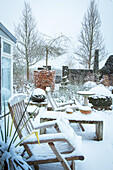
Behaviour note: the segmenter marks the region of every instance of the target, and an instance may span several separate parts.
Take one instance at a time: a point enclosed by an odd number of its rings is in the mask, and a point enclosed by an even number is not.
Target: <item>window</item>
[[[4,107],[4,99],[5,101],[6,105],[9,98],[11,95],[11,59],[4,57],[2,57],[2,112],[4,108],[3,105]]]
[[[11,54],[11,45],[5,42],[3,42],[3,52],[10,54]]]

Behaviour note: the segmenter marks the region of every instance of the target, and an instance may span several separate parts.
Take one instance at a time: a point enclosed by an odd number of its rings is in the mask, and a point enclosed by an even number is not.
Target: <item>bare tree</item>
[[[49,57],[50,57],[54,58],[59,56],[65,53],[66,53],[67,49],[67,44],[69,43],[69,39],[64,35],[62,35],[62,34],[57,37],[53,38],[49,36],[43,34],[42,37],[43,35],[43,44],[41,48],[42,53],[45,53],[46,61],[46,71],[48,66],[48,61]]]
[[[29,70],[30,66],[34,65],[35,63],[41,59],[40,50],[40,39],[37,38],[39,38],[37,29],[36,28],[36,22],[33,16],[32,17],[32,12],[29,3],[25,2],[24,4],[24,8],[22,12],[22,16],[19,24],[15,29],[16,36],[17,42],[16,51],[15,56],[16,54],[19,58],[18,62],[19,61],[21,65],[22,66],[26,67],[27,75],[27,79],[29,82]]]
[[[103,43],[104,43],[104,41],[102,37],[102,35],[100,31],[101,24],[100,15],[98,11],[97,4],[96,5],[95,0],[92,0],[90,3],[90,5],[87,10],[86,14],[85,14],[83,19],[82,26],[78,40],[79,44],[75,53],[79,56],[79,59],[78,59],[81,64],[85,65],[85,67],[90,69],[91,67],[94,63],[94,53],[96,49],[99,49],[99,52],[100,60],[104,59],[106,56],[105,47]]]

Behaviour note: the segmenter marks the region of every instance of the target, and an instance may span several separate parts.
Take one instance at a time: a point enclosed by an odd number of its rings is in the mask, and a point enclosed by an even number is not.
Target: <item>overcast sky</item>
[[[25,0],[29,2],[32,9],[32,13],[33,15],[36,19],[37,23],[37,27],[39,31],[39,32],[52,36],[57,36],[61,33],[65,34],[66,36],[73,37],[75,41],[76,40],[81,28],[81,24],[84,15],[87,10],[88,6],[89,6],[90,0]],[[109,55],[113,54],[113,0],[96,0],[100,14],[101,20],[102,21],[101,30],[103,36],[105,40],[106,49],[109,53]],[[20,18],[22,14],[22,10],[24,7],[24,0],[0,0],[0,21],[10,32],[14,34],[14,24],[18,24],[20,20]]]

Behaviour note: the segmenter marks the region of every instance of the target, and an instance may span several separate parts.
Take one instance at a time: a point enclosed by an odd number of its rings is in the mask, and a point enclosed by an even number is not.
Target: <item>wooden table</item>
[[[78,91],[77,94],[82,95],[84,98],[84,104],[82,105],[87,106],[88,106],[88,97],[94,95],[96,93],[89,91]]]
[[[40,115],[40,120],[41,122],[45,121],[49,121],[54,120],[58,118],[58,116],[63,116],[68,119],[70,123],[88,124],[95,124],[95,129],[97,130],[95,130],[97,138],[98,141],[103,140],[103,120],[101,119],[102,118],[97,115],[99,114],[94,115],[96,114],[92,112],[90,115],[85,115],[80,113],[80,111],[77,111],[72,114],[68,114],[65,112],[58,112],[52,111],[49,111],[45,112],[41,114]]]

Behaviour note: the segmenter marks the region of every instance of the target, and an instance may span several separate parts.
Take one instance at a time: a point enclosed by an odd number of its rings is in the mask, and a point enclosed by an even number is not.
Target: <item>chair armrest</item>
[[[56,108],[55,111],[64,111],[69,108],[72,109],[77,110],[75,109],[79,109],[78,105],[72,104],[74,105],[67,105],[60,107]]]
[[[75,104],[74,103],[74,101],[68,101],[70,102],[60,103],[58,104],[57,102],[58,106],[59,107],[69,105]]]
[[[50,127],[55,125],[56,123],[57,125],[57,120],[53,120],[55,121],[49,121],[41,123],[36,127],[35,126],[35,130],[38,129]]]
[[[62,141],[66,142],[67,140],[67,135],[64,133],[56,133],[52,134],[47,134],[39,135],[39,139],[40,143],[46,143],[51,142]],[[29,137],[23,141],[20,145],[31,144],[37,144],[38,142],[36,136],[33,136],[33,135]]]

